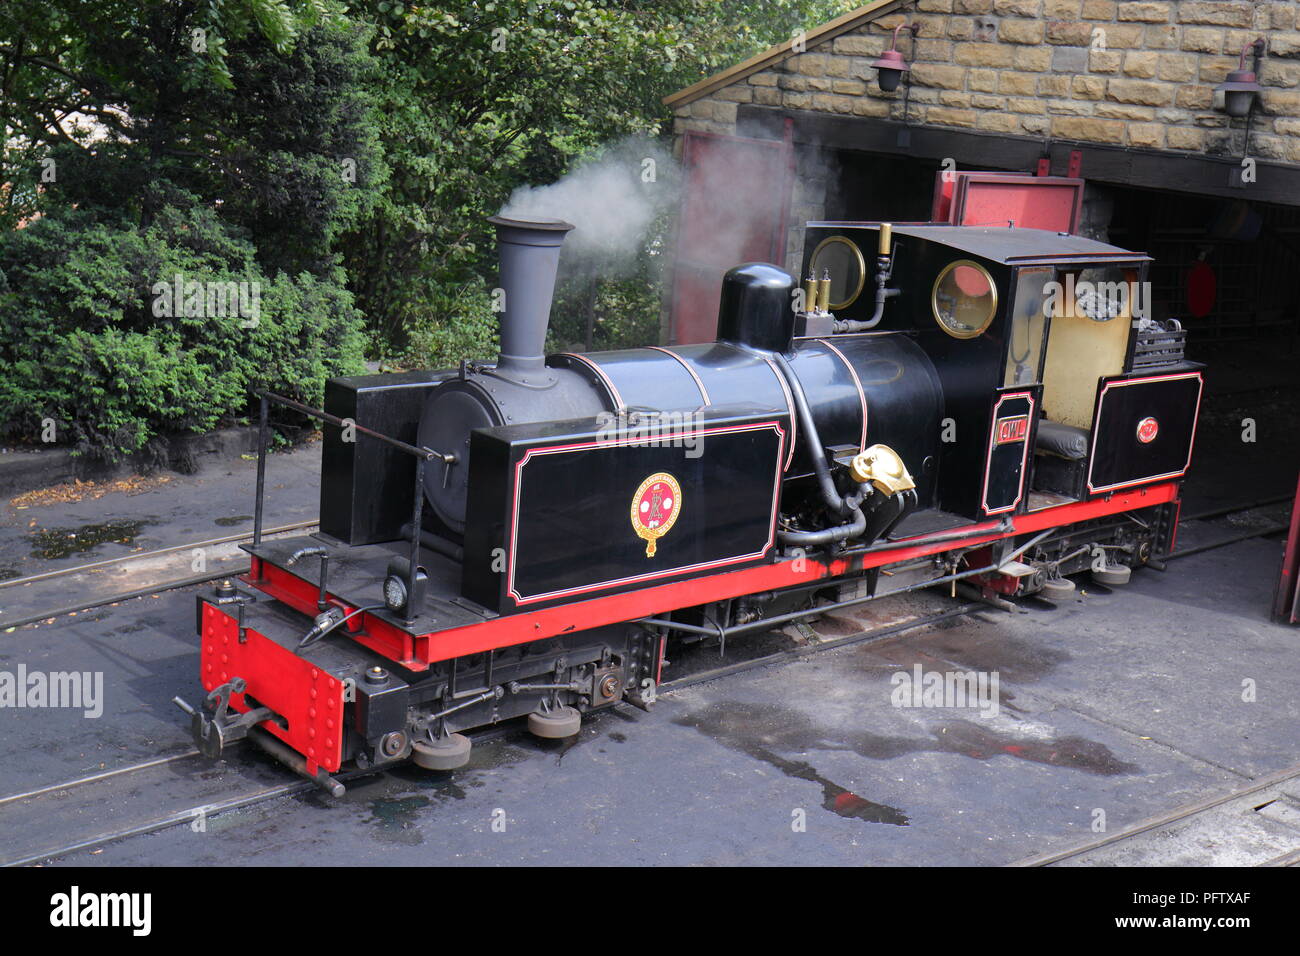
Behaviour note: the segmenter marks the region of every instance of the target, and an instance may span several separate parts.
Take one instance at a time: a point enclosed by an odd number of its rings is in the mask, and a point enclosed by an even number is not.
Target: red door
[[[670,305],[669,344],[709,343],[715,339],[722,276],[731,266],[750,261],[784,263],[787,221],[794,166],[790,122],[782,140],[765,140],[689,131],[683,135],[684,188],[679,216]]]

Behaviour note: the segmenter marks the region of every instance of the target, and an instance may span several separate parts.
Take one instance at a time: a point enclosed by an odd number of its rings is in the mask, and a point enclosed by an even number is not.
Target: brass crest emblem
[[[668,473],[656,473],[645,479],[634,494],[630,512],[631,523],[637,536],[647,541],[646,558],[655,557],[657,540],[668,532],[674,524],[681,509],[681,488],[676,479]]]

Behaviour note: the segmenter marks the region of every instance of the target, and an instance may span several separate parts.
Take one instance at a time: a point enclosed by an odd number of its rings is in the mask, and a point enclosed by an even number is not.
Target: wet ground
[[[476,746],[470,766],[451,775],[404,769],[353,781],[340,801],[314,791],[68,856],[62,862],[94,864],[758,864],[998,864],[1087,839],[1100,814],[1113,830],[1300,762],[1300,663],[1294,630],[1268,623],[1267,610],[1280,544],[1264,538],[1174,562],[1169,572],[1139,571],[1125,590],[1106,593],[1089,588],[1058,608],[1039,601],[1023,614],[989,611],[879,643],[844,647],[666,693],[648,713],[625,706],[589,721],[575,740],[546,744],[516,733]],[[67,710],[0,710],[3,793],[17,792],[188,748],[185,721],[168,701],[173,694],[196,697],[192,596],[179,592],[16,631],[3,639],[0,669],[98,669],[105,673],[104,716],[95,720]],[[164,786],[175,806],[197,805],[262,787],[275,773],[262,758],[236,754],[200,774],[188,761],[176,765]],[[104,810],[82,794],[77,818],[42,815],[40,847],[113,820],[147,818],[150,789],[124,781],[100,789]],[[919,674],[975,671],[998,683],[975,707],[899,694]],[[903,613],[903,599],[886,599],[864,623]],[[1207,540],[1231,530],[1220,521],[1186,530]],[[691,654],[716,656],[716,646],[678,651],[683,671]],[[948,600],[929,593],[917,599],[926,613]],[[825,631],[849,632],[859,623],[840,620]],[[0,805],[0,845],[8,824]]]
[[[223,537],[252,528],[255,500],[256,461],[250,456],[209,464],[195,476],[162,471],[151,478],[120,483],[125,489],[102,494],[95,484],[63,494],[24,496],[0,502],[0,581],[171,546]],[[320,446],[319,442],[288,452],[276,452],[268,457],[265,521],[269,527],[318,517]],[[192,556],[180,553],[174,559],[185,577]],[[4,591],[0,589],[0,607],[4,606]]]
[[[67,856],[61,862],[95,864],[647,864],[998,864],[1090,838],[1101,819],[1109,832],[1300,762],[1300,632],[1267,621],[1282,546],[1275,535],[1173,561],[1167,574],[1142,569],[1122,591],[1087,586],[1065,605],[1028,599],[1021,614],[990,611],[878,643],[846,647],[668,692],[648,713],[625,706],[588,721],[577,739],[545,744],[517,732],[477,745],[469,767],[450,775],[405,769],[355,780],[341,801],[313,791]],[[84,671],[103,675],[102,716],[71,708],[0,708],[0,797],[190,749],[187,722],[170,698],[198,698],[193,587],[0,632],[0,671]],[[72,502],[0,508],[0,579],[224,535],[251,527],[255,462],[240,459],[191,476]],[[50,812],[20,815],[0,803],[0,850],[50,847],[297,778],[257,755],[235,752],[214,766],[181,760],[153,773],[50,798]],[[1286,405],[1269,390],[1247,391],[1239,401],[1206,408],[1183,515],[1292,492],[1300,434]],[[730,643],[727,661],[803,645],[956,604],[939,593],[866,604],[855,617]],[[317,516],[319,445],[270,458],[267,523],[272,526]],[[1187,548],[1278,522],[1284,506],[1183,525],[1178,546]],[[926,679],[960,672],[984,676],[986,696],[970,707],[924,697]],[[717,665],[718,647],[709,641],[671,651],[667,679]],[[1202,858],[1231,837],[1231,828],[1195,837]],[[1187,862],[1184,840],[1176,857],[1153,852],[1129,863]]]

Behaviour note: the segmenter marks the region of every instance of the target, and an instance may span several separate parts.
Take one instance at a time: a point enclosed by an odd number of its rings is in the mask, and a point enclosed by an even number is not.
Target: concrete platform
[[[1175,561],[1167,573],[1141,570],[1125,590],[1107,593],[1085,586],[1073,601],[1055,609],[1040,601],[1019,615],[990,610],[944,627],[817,654],[794,663],[757,669],[665,694],[649,713],[622,707],[591,721],[573,741],[546,744],[518,734],[477,747],[469,767],[448,776],[407,768],[354,781],[341,801],[315,791],[212,817],[199,831],[183,825],[62,858],[75,864],[522,864],[992,865],[1081,842],[1102,812],[1110,832],[1300,762],[1300,634],[1266,620],[1280,543],[1265,538]],[[174,694],[198,697],[192,594],[175,592],[0,635],[0,668],[102,670],[104,715],[93,720],[71,710],[0,710],[1,796],[188,748],[185,720],[169,701]],[[0,846],[9,827],[22,827],[24,845],[56,846],[105,821],[148,816],[151,790],[122,784],[101,791],[114,810],[101,819],[81,796],[77,820],[51,812],[32,820],[0,808]],[[895,691],[918,664],[924,674],[974,670],[998,681],[997,707],[898,707]],[[265,761],[238,753],[199,774],[180,760],[173,793],[204,802],[267,785]],[[717,655],[715,647],[682,651],[665,677],[694,668],[689,655]],[[1296,816],[1279,811],[1267,822],[1271,833],[1295,831]],[[819,628],[837,635],[862,625],[833,619]],[[1121,860],[1127,863],[1177,863],[1171,856]],[[940,607],[947,598],[930,594],[909,600]],[[906,610],[868,606],[874,620]],[[1222,524],[1203,529],[1207,535],[1232,533]],[[1221,863],[1237,861],[1229,839]]]

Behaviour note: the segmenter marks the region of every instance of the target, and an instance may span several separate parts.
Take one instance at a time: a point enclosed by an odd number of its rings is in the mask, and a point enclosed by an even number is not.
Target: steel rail
[[[12,860],[5,860],[0,866],[15,867],[28,865],[135,836],[144,835],[201,818],[207,818],[229,810],[240,809],[280,796],[290,795],[319,787],[312,781],[296,779],[290,782],[273,786],[259,791],[212,804],[199,804],[135,826],[108,832],[70,844]]]
[[[1229,514],[1273,505],[1292,501],[1295,495],[1283,495],[1277,497],[1223,507],[1197,514],[1180,517],[1180,523],[1187,521],[1204,520]]]
[[[162,585],[151,585],[131,591],[108,596],[86,603],[45,610],[39,613],[10,620],[0,619],[0,626],[6,629],[23,626],[66,615],[122,602],[164,593],[174,590],[223,578],[234,577],[247,572],[250,565],[244,564],[237,567],[228,568],[220,572],[199,575],[166,583]]]
[[[0,626],[6,629],[23,626],[56,617],[148,596],[247,573],[249,566],[246,562],[217,572],[205,573],[165,582],[151,584],[141,588],[112,594],[86,602],[30,613],[23,618],[5,619],[0,614]],[[281,533],[315,525],[317,521],[304,524],[292,525],[266,531],[267,534]],[[186,545],[180,548],[199,546]],[[240,537],[251,537],[251,533]]]
[[[186,752],[156,758],[137,764],[119,768],[21,793],[0,797],[0,806],[20,800],[29,799],[51,793],[71,789],[82,785],[173,762],[199,755],[198,749],[192,749]]]
[[[814,654],[843,647],[886,640],[907,632],[987,609],[987,605],[981,602],[965,604],[936,614],[901,622],[881,628],[872,629],[802,647],[797,647],[683,676],[659,685],[655,694],[667,693],[761,667],[804,659]]]
[[[1293,766],[1256,780],[1244,787],[1179,808],[1147,819],[1135,825],[1100,838],[1057,851],[1053,851],[1023,858],[1009,863],[1007,867],[1036,867],[1049,865],[1086,854],[1093,851],[1181,821],[1232,801],[1287,782],[1300,776],[1300,765]]]
[[[687,675],[658,685],[658,693],[668,693],[761,667],[801,660],[824,651],[879,641],[984,609],[983,603],[970,603],[936,614],[735,663]],[[78,842],[0,864],[5,867],[26,865],[191,822],[201,813],[205,817],[318,788],[317,782],[299,779],[221,802],[195,806],[125,829],[105,833]],[[1015,861],[1007,866],[1045,866],[1169,824],[1300,775],[1300,767],[1294,767],[1262,779],[1248,787],[1155,818],[1102,839],[1068,849]],[[31,798],[198,755],[197,749],[123,768],[0,798],[0,805]],[[872,599],[856,599],[744,626],[746,632],[766,624],[771,627],[863,603]],[[477,744],[522,734],[518,728],[500,727],[472,735]],[[1173,557],[1209,550],[1275,530],[1270,528],[1240,537],[1174,553]],[[1268,861],[1266,865],[1287,866],[1300,862],[1297,850]],[[380,768],[337,775],[336,779],[343,782],[384,771]],[[934,580],[923,587],[968,577],[971,571]],[[694,628],[678,625],[677,629],[716,634],[716,629]],[[1263,505],[1259,502],[1214,513],[1228,513]],[[155,591],[171,590],[198,581],[186,580]],[[107,603],[153,592],[146,591],[103,601]],[[641,623],[672,626],[678,622],[645,620]],[[1036,536],[1016,553],[1021,553],[1047,533]],[[225,572],[201,579],[211,580],[229,575]],[[42,614],[38,620],[68,611]],[[911,588],[892,593],[907,593]]]
[[[1162,557],[1166,561],[1189,556],[1274,533],[1284,532],[1289,529],[1290,524],[1278,524],[1256,529],[1228,538],[1173,552]]]
[[[8,588],[53,578],[97,569],[115,564],[144,559],[171,553],[235,542],[253,537],[251,528],[248,532],[156,549],[151,551],[133,553],[86,564],[44,572],[28,576],[0,581],[0,589]],[[317,526],[320,520],[314,519],[267,529],[262,533],[269,535]]]
[[[69,844],[1,863],[5,867],[23,866],[192,822],[199,815],[209,818],[230,810],[241,809],[276,798],[320,789],[317,782],[297,778],[285,783],[216,803],[193,806],[134,826],[104,833]],[[936,614],[845,636],[806,647],[764,656],[688,675],[660,685],[658,691],[665,693],[761,667],[802,659],[817,653],[852,645],[885,640],[901,634],[983,609],[983,604],[967,604]],[[66,788],[198,754],[196,750],[149,762],[0,799],[0,804],[23,798],[30,798]],[[486,743],[522,735],[525,731],[519,727],[494,727],[472,735],[473,743]],[[384,772],[386,767],[339,774],[334,779],[344,782]]]

